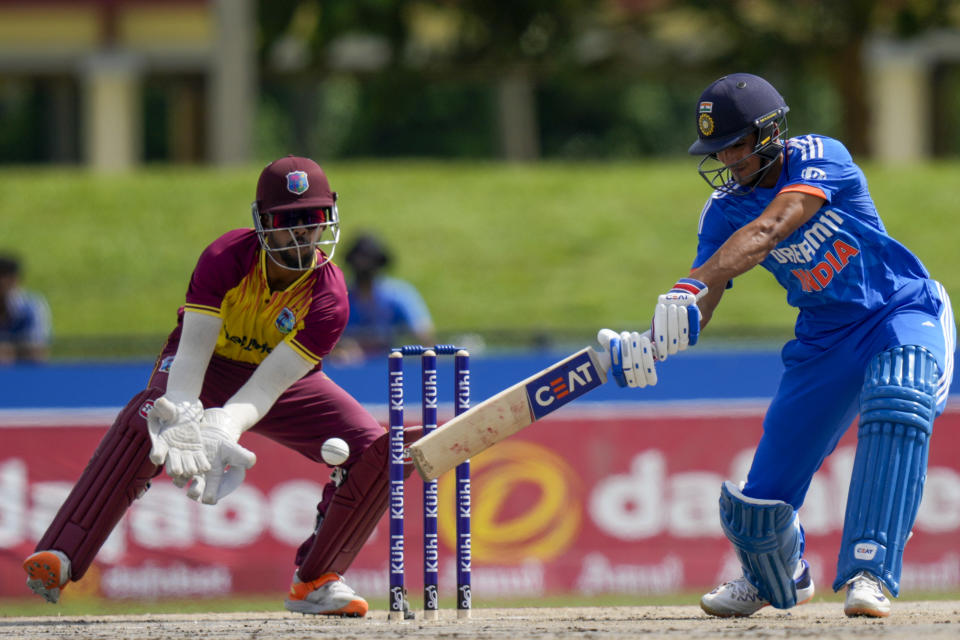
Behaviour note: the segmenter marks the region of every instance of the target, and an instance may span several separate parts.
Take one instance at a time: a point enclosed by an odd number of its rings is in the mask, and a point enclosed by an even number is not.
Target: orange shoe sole
[[[369,606],[367,602],[363,601],[353,601],[345,607],[333,613],[351,617],[363,617],[367,614]]]
[[[43,588],[50,589],[61,587],[61,576],[62,568],[60,558],[55,554],[51,552],[40,552],[32,555],[24,561],[23,566],[30,580],[34,580],[39,581]]]

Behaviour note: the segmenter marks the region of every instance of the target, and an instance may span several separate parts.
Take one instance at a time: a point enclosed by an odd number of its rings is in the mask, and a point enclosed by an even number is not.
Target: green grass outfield
[[[474,331],[485,335],[552,333],[589,341],[598,327],[644,328],[656,296],[687,272],[694,250],[699,212],[710,192],[696,173],[696,158],[682,158],[629,164],[549,163],[530,165],[428,161],[330,162],[326,166],[333,188],[341,193],[342,246],[363,228],[380,232],[396,252],[394,274],[412,281],[423,291],[442,336]],[[249,207],[260,167],[223,170],[200,167],[151,168],[127,175],[97,176],[80,169],[10,168],[0,172],[0,250],[15,250],[25,260],[27,285],[48,294],[59,344],[105,336],[146,337],[150,354],[172,326],[198,253],[220,232],[250,224]],[[918,254],[936,278],[955,294],[960,286],[960,259],[956,245],[956,193],[960,162],[898,168],[865,167],[875,200],[890,232]],[[718,311],[710,331],[715,335],[788,336],[795,316],[773,278],[760,270],[742,277]]]
[[[125,600],[104,600],[85,596],[71,597],[67,591],[61,603],[52,605],[37,598],[0,599],[0,618],[9,617],[100,615],[131,615],[140,614],[275,611],[282,610],[284,594],[270,594],[259,597],[239,596],[224,598],[199,599]],[[611,606],[657,606],[696,605],[703,593],[699,591],[659,595],[641,595],[609,594],[590,596],[569,595],[486,600],[475,593],[474,606],[479,608]],[[960,600],[960,592],[939,591],[906,593],[899,601]],[[813,602],[842,602],[844,596],[827,590],[814,596]],[[369,602],[372,610],[386,610],[387,599],[370,598]],[[454,600],[441,598],[440,609],[452,609],[455,605]],[[411,602],[415,610],[423,604],[415,596]]]

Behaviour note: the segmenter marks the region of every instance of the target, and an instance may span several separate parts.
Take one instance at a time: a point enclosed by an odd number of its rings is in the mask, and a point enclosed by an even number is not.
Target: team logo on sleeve
[[[287,184],[288,191],[297,195],[301,195],[309,189],[308,177],[306,172],[298,170],[286,174]]]
[[[810,181],[822,181],[827,179],[827,175],[825,171],[817,167],[806,167],[801,172],[801,178]]]
[[[282,333],[286,334],[291,332],[294,328],[297,320],[295,315],[289,308],[284,307],[276,318],[275,323],[276,328]]]
[[[174,360],[174,356],[168,356],[163,358],[158,369],[159,372],[169,372],[171,368],[173,360]]]

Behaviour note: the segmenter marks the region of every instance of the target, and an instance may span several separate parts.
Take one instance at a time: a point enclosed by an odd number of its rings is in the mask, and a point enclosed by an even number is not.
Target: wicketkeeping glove
[[[236,427],[230,414],[222,408],[214,408],[204,411],[201,429],[201,437],[206,455],[211,462],[211,467],[206,473],[193,477],[187,486],[187,496],[195,500],[200,499],[203,503],[213,505],[241,485],[245,477],[245,472],[256,463],[256,455],[238,444],[240,429]]]
[[[696,302],[708,292],[706,284],[692,278],[681,278],[668,293],[659,296],[651,326],[651,330],[658,360],[663,361],[669,356],[696,344],[699,336],[701,314]]]
[[[154,401],[154,405],[147,418],[148,430],[152,445],[150,453],[150,461],[157,465],[165,464],[167,473],[173,478],[186,477],[204,473],[210,469],[210,463],[205,454],[200,434],[200,423],[203,413],[203,408],[199,400],[172,402],[163,395]]]
[[[609,329],[601,329],[598,333],[598,342],[610,354],[611,366],[610,372],[619,387],[643,388],[657,384],[657,375],[655,369],[655,360],[652,344],[648,335],[635,332],[626,332],[618,333]]]

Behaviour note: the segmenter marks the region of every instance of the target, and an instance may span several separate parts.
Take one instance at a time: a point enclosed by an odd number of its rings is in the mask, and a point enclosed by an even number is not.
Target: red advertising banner
[[[701,406],[697,410],[625,408],[610,409],[570,407],[472,459],[472,555],[475,598],[575,593],[649,594],[708,588],[739,573],[738,565],[718,523],[717,502],[721,481],[743,479],[761,428],[761,410]],[[281,599],[292,577],[294,551],[314,527],[315,505],[331,471],[252,433],[243,442],[257,453],[258,461],[239,490],[214,507],[195,504],[161,475],[129,511],[105,545],[86,578],[69,589],[118,599],[277,593]],[[63,420],[52,413],[25,420],[7,417],[0,428],[0,598],[27,595],[21,564],[55,513],[104,432],[109,420]],[[936,422],[924,498],[905,557],[902,590],[960,589],[960,411],[951,410]],[[855,429],[851,429],[814,479],[801,515],[807,535],[807,554],[816,581],[825,591],[834,578],[847,487],[855,451]],[[347,575],[348,583],[367,597],[387,594],[387,521],[383,520]],[[416,606],[422,579],[420,480],[415,474],[407,483],[407,584]],[[440,479],[441,596],[452,596],[455,586],[453,473]]]

